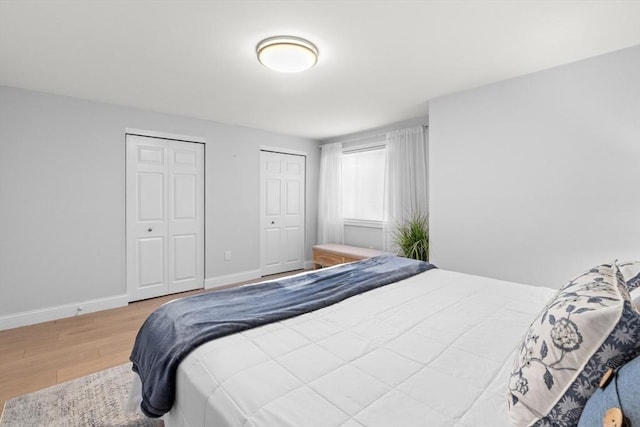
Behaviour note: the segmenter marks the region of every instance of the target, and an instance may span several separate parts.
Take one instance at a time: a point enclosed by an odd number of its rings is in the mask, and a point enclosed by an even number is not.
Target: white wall
[[[348,245],[379,250],[383,250],[383,233],[382,228],[356,225],[344,225],[344,243]]]
[[[306,213],[307,260],[311,259],[311,246],[316,239],[317,183],[320,151],[315,141],[240,127],[5,87],[0,88],[0,328],[15,326],[28,320],[66,315],[81,302],[89,308],[104,308],[125,304],[125,128],[133,128],[206,138],[206,203],[205,274],[208,284],[214,285],[259,275],[259,150],[261,145],[307,152],[307,182]],[[232,261],[224,261],[224,249],[232,250]]]
[[[432,262],[443,268],[530,284],[557,287],[592,266],[615,259],[640,259],[640,45],[624,50],[430,101],[430,214]]]

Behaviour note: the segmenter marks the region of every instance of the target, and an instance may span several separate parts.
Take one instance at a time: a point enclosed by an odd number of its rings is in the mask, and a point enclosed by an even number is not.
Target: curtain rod
[[[321,143],[321,145],[339,142],[345,144],[355,143],[378,138],[384,136],[386,137],[387,133],[399,130],[410,128],[411,126],[407,127],[389,128],[385,130],[380,130],[374,133],[370,134],[365,133],[359,136],[352,136],[351,138],[331,140],[325,141]],[[428,124],[423,123],[415,126],[421,126],[424,128],[428,128]]]

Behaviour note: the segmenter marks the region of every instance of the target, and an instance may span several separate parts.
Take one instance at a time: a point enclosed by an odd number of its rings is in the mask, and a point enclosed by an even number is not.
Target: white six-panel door
[[[261,275],[267,275],[304,268],[305,212],[304,208],[305,200],[305,156],[261,151]]]
[[[130,301],[144,299],[204,287],[204,144],[192,143],[127,134],[126,184],[127,288]]]

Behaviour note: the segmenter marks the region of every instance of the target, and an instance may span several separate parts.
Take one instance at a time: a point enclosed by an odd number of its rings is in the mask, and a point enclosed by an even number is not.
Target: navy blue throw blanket
[[[176,371],[179,363],[195,348],[208,341],[234,333],[299,315],[331,305],[350,297],[403,279],[433,268],[429,263],[391,256],[382,256],[323,270],[319,270],[303,275],[260,284],[218,291],[175,300],[161,306],[148,317],[138,333],[130,358],[133,363],[133,369],[140,377],[142,384],[142,398],[141,409],[149,417],[159,417],[170,410],[174,400]]]

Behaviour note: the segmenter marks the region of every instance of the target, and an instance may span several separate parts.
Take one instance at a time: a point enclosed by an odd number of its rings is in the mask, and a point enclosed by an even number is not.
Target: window
[[[383,222],[383,203],[385,163],[386,151],[384,147],[376,147],[371,149],[351,151],[344,152],[342,158],[342,181],[343,203],[343,215],[345,220]]]

